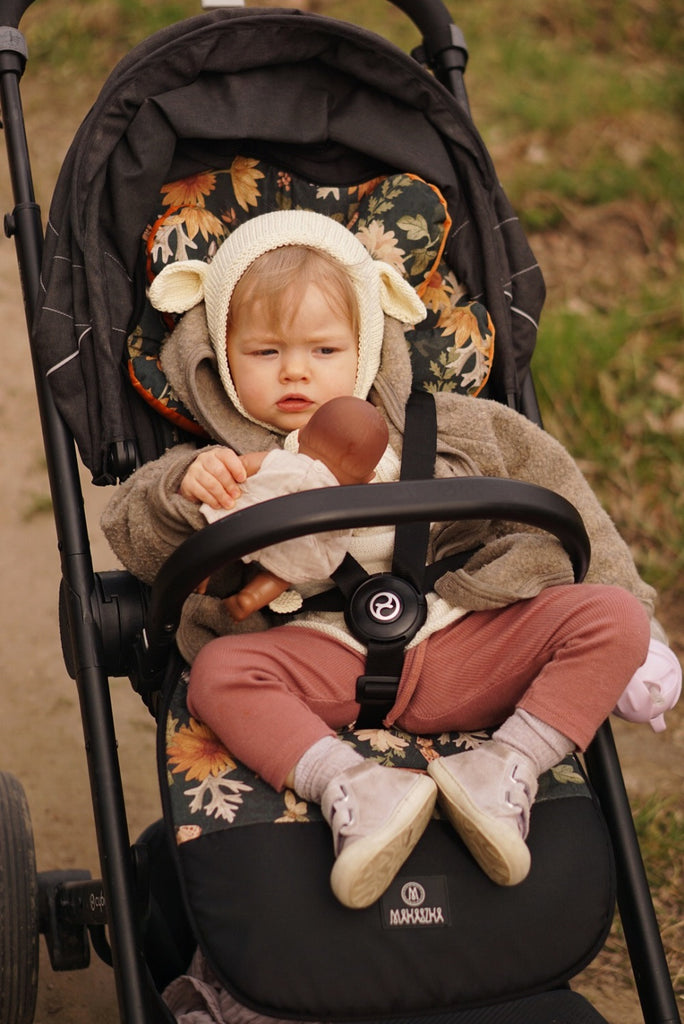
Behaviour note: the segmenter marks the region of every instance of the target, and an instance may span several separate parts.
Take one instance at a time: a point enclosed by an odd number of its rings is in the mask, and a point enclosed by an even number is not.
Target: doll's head
[[[352,396],[333,398],[320,407],[299,432],[299,451],[324,463],[336,477],[340,484],[357,484],[370,482],[388,443],[388,430],[386,422],[377,408],[368,402]]]

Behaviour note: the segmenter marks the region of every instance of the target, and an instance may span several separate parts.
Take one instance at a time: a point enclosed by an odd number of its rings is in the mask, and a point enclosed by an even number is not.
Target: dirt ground
[[[5,667],[0,684],[0,770],[14,773],[25,787],[32,814],[39,870],[85,868],[100,875],[77,694],[62,664],[57,616],[59,565],[53,521],[46,505],[48,490],[21,296],[13,244],[0,239],[0,316],[4,369],[0,379],[0,466],[4,497],[0,506],[2,591],[0,646]],[[111,688],[132,840],[159,815],[152,720],[124,681],[115,681]],[[87,971],[57,974],[53,973],[43,943],[36,1020],[40,1024],[114,1024],[119,1020],[111,971],[95,958]],[[684,772],[681,756],[684,742],[684,714],[680,708],[671,717],[667,733],[656,735],[648,728],[614,723],[629,792],[636,798],[655,793],[681,794]],[[642,1019],[633,987],[601,969],[601,960],[578,979],[575,987],[587,994],[612,1024],[638,1024]],[[85,491],[95,569],[112,569],[115,564],[97,527],[99,512],[109,494],[86,484]],[[684,639],[679,616],[671,609],[665,622],[681,650]],[[4,180],[0,184],[3,214],[12,203]]]

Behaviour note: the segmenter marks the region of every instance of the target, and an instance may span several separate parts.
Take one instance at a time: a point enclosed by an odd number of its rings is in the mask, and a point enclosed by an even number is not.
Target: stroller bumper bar
[[[584,525],[576,509],[560,495],[535,485],[499,479],[482,477],[447,480],[427,480],[321,489],[274,499],[237,513],[198,532],[183,543],[162,567],[152,588],[146,631],[150,647],[167,643],[179,621],[183,602],[200,582],[219,568],[263,546],[326,530],[426,521],[493,519],[527,524],[555,535],[569,555],[576,581],[583,579],[589,565],[590,545]]]

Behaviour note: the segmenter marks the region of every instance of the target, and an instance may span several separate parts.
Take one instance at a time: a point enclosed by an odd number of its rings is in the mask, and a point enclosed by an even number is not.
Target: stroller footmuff
[[[614,880],[609,838],[578,761],[571,757],[542,777],[529,837],[533,867],[523,884],[504,890],[487,879],[447,822],[436,816],[386,894],[367,910],[349,910],[336,901],[328,879],[334,860],[329,828],[316,805],[307,804],[289,790],[280,794],[234,760],[205,726],[191,718],[185,705],[186,670],[169,693],[161,725],[160,765],[165,811],[194,934],[216,974],[237,1000],[269,1015],[344,1020],[461,1009],[516,998],[564,984],[594,957],[604,942],[613,917]],[[460,734],[420,737],[382,728],[343,732],[359,752],[384,764],[424,771],[430,758],[468,750],[486,735]]]

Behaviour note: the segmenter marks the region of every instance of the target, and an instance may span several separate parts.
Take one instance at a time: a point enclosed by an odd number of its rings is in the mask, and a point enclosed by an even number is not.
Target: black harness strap
[[[409,603],[418,602],[417,610],[406,631],[391,639],[359,633],[356,621],[350,616],[348,602],[345,611],[347,624],[353,634],[367,643],[366,671],[356,681],[356,698],[361,706],[355,728],[377,728],[394,705],[404,662],[406,645],[425,620],[427,611],[423,594],[423,583],[430,528],[429,522],[411,522],[396,525],[391,577],[396,577],[395,585],[404,580],[416,594],[404,593]],[[437,438],[436,410],[433,395],[423,391],[412,391],[406,404],[400,480],[431,479],[434,475]],[[369,597],[369,605],[374,600],[379,616],[382,612],[381,600],[385,599],[385,607],[390,611],[394,586]],[[350,565],[346,557],[340,568],[344,577],[351,578]],[[332,576],[340,586],[337,578],[339,568]],[[361,573],[367,576],[364,570],[356,563]]]
[[[345,593],[336,577],[347,563],[349,578],[351,579],[352,568],[350,563],[355,563],[358,567],[359,575],[354,577],[357,585],[368,576],[352,555],[348,555],[331,577],[335,580],[336,586],[305,599],[300,611],[343,612],[345,607]],[[424,592],[434,589],[434,585],[445,573],[461,569],[482,546],[478,546],[446,557],[425,567],[423,587]],[[278,613],[266,608],[261,612],[272,617],[274,625],[282,624],[294,617],[298,613]]]
[[[412,391],[406,404],[400,480],[432,479],[434,475],[437,441],[437,428],[435,402],[432,394],[424,391]],[[422,589],[430,530],[430,522],[412,522],[398,525],[395,530],[395,541],[392,568],[392,574],[408,580],[418,589]]]

